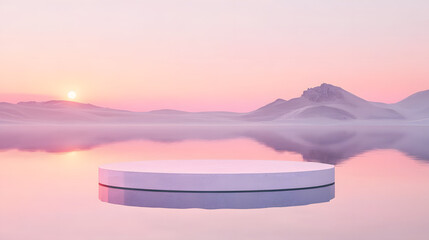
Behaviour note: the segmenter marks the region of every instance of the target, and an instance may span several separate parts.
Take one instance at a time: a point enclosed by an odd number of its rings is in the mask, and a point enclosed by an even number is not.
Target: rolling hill
[[[146,112],[135,112],[101,107],[89,104],[75,102],[56,100],[45,102],[21,102],[16,104],[0,102],[0,123],[7,124],[34,123],[39,124],[222,124],[252,124],[256,123],[269,124],[320,123],[359,122],[389,122],[429,124],[429,90],[416,93],[405,99],[395,104],[374,103],[361,98],[339,87],[324,83],[319,86],[305,90],[300,97],[294,98],[289,100],[279,99],[260,108],[247,113],[221,112],[189,112],[165,109]]]

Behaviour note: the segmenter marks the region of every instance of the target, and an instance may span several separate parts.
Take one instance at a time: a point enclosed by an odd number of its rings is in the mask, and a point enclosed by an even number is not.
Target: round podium
[[[103,165],[99,167],[99,183],[105,186],[128,189],[134,189],[160,191],[210,192],[230,192],[253,191],[290,190],[312,188],[330,185],[335,182],[335,170],[333,165],[309,162],[299,162],[272,160],[155,160],[148,161],[124,162]]]

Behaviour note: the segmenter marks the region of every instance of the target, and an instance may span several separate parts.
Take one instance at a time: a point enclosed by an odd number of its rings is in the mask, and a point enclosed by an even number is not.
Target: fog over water
[[[170,143],[188,141],[208,141],[246,138],[267,147],[277,152],[289,152],[301,154],[304,160],[336,164],[368,151],[378,149],[394,149],[412,157],[424,161],[429,161],[429,150],[426,146],[429,141],[429,127],[419,126],[317,126],[310,127],[306,126],[217,126],[142,126],[102,125],[94,126],[90,125],[52,126],[12,126],[0,126],[2,136],[0,140],[0,150],[7,150],[14,149],[26,151],[63,152],[88,150],[110,144],[137,140]]]

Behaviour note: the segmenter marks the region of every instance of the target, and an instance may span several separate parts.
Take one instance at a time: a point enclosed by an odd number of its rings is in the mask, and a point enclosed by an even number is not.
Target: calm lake
[[[319,127],[248,127],[227,126],[223,127],[149,126],[77,126],[73,127],[21,126],[0,126],[0,239],[166,239],[390,239],[428,239],[429,232],[429,127]],[[336,168],[335,184],[327,188],[301,192],[275,192],[260,194],[198,194],[143,192],[123,192],[98,185],[98,166],[107,163],[148,160],[168,160],[173,159],[233,159],[238,161],[251,159],[289,161],[310,161],[334,164]]]

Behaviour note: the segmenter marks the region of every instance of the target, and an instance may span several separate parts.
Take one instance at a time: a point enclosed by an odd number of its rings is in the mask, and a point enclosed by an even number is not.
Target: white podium
[[[289,190],[293,190],[320,187],[329,185],[335,183],[335,170],[333,165],[309,162],[298,162],[274,160],[153,160],[148,161],[122,162],[104,165],[99,167],[99,184],[110,187],[138,190],[167,191],[202,192],[227,192]]]

